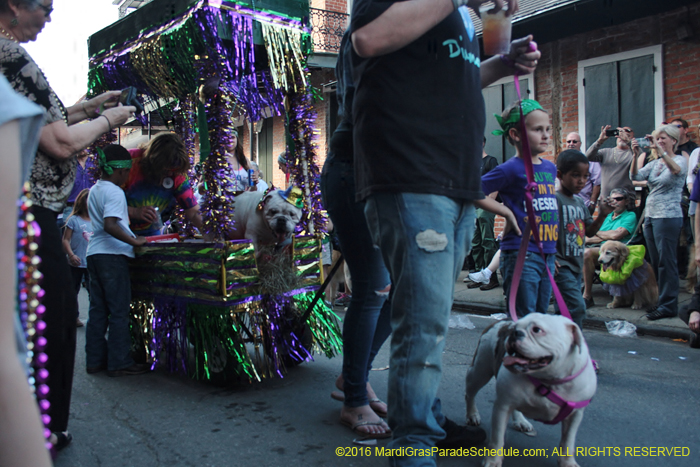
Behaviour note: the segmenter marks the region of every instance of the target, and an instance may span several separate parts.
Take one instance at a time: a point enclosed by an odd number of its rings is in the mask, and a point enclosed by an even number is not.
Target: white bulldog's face
[[[301,221],[302,210],[284,200],[280,195],[280,191],[276,190],[267,194],[264,200],[263,216],[266,222],[277,238],[278,243],[290,237],[293,233],[296,226]]]
[[[539,313],[531,313],[511,326],[511,332],[506,344],[507,353],[503,360],[503,365],[513,373],[526,373],[557,374],[561,373],[561,366],[566,364],[576,352],[580,352],[584,343],[582,334],[578,326],[570,320],[560,315],[551,315]]]

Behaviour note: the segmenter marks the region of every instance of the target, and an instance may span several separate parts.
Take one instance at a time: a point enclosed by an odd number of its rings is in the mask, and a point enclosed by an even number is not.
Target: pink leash
[[[533,205],[534,193],[537,188],[537,184],[534,180],[534,170],[531,158],[531,153],[521,104],[519,108],[520,116],[520,130],[522,135],[523,153],[523,158],[527,180],[527,184],[525,190],[526,206],[528,217],[528,222],[525,226],[512,280],[509,297],[509,311],[512,321],[517,322],[516,303],[517,292],[519,285],[531,235],[538,247],[540,254],[545,261],[545,265],[555,298],[561,314],[571,320],[570,313],[546,263],[546,257],[540,240]],[[517,73],[514,78],[518,99],[522,101],[519,81]]]
[[[525,226],[512,280],[509,296],[509,311],[512,321],[517,323],[516,300],[517,294],[531,235],[538,247],[540,254],[545,261],[545,265],[555,298],[561,314],[571,320],[571,315],[557,286],[553,276],[546,263],[546,258],[540,238],[532,203],[537,185],[534,179],[534,169],[531,158],[531,153],[521,104],[519,108],[520,116],[520,130],[522,135],[523,153],[523,158],[527,180],[527,184],[525,190],[526,206],[528,217],[528,221]],[[533,383],[536,392],[560,407],[558,414],[552,421],[536,420],[543,423],[552,425],[560,423],[576,409],[585,407],[590,404],[591,400],[576,402],[571,402],[564,399],[538,379],[528,375],[528,379]],[[550,386],[565,383],[578,377],[587,368],[588,362],[580,371],[563,379],[547,382]],[[522,101],[518,76],[516,72],[514,80],[519,101]]]

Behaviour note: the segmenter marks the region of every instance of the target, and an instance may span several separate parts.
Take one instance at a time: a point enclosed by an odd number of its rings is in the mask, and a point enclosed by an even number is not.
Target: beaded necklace
[[[29,369],[28,382],[40,409],[47,449],[52,450],[53,446],[49,441],[51,433],[48,427],[50,420],[49,412],[50,404],[47,399],[49,392],[48,380],[49,374],[46,365],[48,358],[44,351],[48,341],[43,335],[47,324],[42,319],[46,307],[40,301],[45,293],[39,284],[43,276],[38,268],[41,261],[36,252],[41,231],[31,210],[32,202],[29,198],[29,183],[24,183],[23,194],[19,201],[18,240],[18,298],[20,314],[27,342],[27,362]]]
[[[56,103],[62,116],[64,121],[68,124],[68,118],[66,109],[63,103],[58,97],[49,83],[43,71],[38,65],[36,65],[48,88],[50,95],[50,100]]]
[[[0,24],[0,33],[2,34],[8,39],[14,42],[18,42],[16,38]]]

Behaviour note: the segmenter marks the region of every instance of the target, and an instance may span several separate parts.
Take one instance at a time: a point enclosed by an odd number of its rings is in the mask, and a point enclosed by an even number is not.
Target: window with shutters
[[[610,124],[612,128],[627,126],[633,129],[636,137],[641,137],[652,132],[663,120],[663,96],[662,45],[654,46],[588,60],[580,61],[578,67],[579,132],[582,138],[582,151],[586,149],[599,137],[602,126]],[[602,147],[613,147],[616,143],[614,138],[609,138]]]
[[[264,179],[269,185],[273,172],[273,168],[276,164],[277,156],[273,154],[273,136],[274,118],[264,118],[262,128],[258,135],[258,164],[260,169],[263,173],[265,178]]]

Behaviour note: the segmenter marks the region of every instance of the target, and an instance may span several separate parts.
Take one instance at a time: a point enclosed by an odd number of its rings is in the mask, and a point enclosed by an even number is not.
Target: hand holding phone
[[[619,130],[617,129],[609,129],[605,130],[605,135],[608,137],[618,136],[619,134]]]
[[[645,138],[635,138],[640,148],[646,148],[650,147],[650,143],[649,139]]]
[[[136,113],[138,114],[144,111],[143,106],[138,99],[138,92],[136,88],[132,86],[130,86],[122,90],[120,97],[120,101],[122,105],[128,106],[132,106],[136,107]]]

